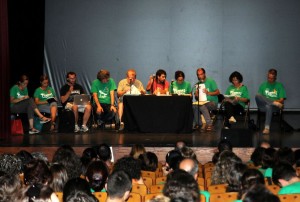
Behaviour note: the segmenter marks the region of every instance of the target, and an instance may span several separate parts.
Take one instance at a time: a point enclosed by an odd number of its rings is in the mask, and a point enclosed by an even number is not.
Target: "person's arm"
[[[98,98],[98,94],[97,93],[93,93],[93,98],[95,103],[97,107],[97,112],[98,114],[103,112],[103,108],[101,106],[100,102]]]
[[[48,101],[39,101],[41,100],[37,97],[35,97],[34,100],[36,105],[39,105],[48,104]]]
[[[70,86],[68,91],[65,93],[67,94],[61,95],[60,99],[61,97],[61,102],[64,103],[68,100],[73,90],[73,86]]]
[[[29,98],[29,96],[27,95],[25,96],[24,96],[20,98],[16,98],[12,96],[10,98],[10,103],[16,104],[17,103]]]
[[[217,89],[214,91],[209,92],[206,88],[202,90],[204,91],[203,92],[207,94],[207,95],[214,96],[221,94],[220,93],[219,89]]]
[[[116,109],[114,105],[115,99],[114,100],[115,96],[114,92],[115,94],[114,90],[112,90],[110,91],[110,95],[111,105],[110,110],[116,112]]]
[[[146,89],[148,91],[150,91],[153,83],[154,82],[154,78],[156,78],[151,75],[149,78],[149,80],[147,84]]]

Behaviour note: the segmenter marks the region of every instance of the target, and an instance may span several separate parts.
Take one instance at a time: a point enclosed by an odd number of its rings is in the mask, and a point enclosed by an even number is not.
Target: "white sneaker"
[[[83,132],[87,132],[89,129],[86,125],[82,125],[81,131]]]
[[[76,123],[74,130],[75,133],[80,131],[80,129],[78,125]]]
[[[29,130],[29,134],[35,134],[40,132],[40,131],[34,128],[32,128]]]
[[[270,129],[266,128],[265,128],[262,133],[265,134],[269,134],[270,133]]]
[[[232,123],[236,123],[236,119],[232,116],[229,118],[229,122]]]
[[[119,131],[120,129],[120,131],[124,130],[124,122],[121,122],[120,125]]]

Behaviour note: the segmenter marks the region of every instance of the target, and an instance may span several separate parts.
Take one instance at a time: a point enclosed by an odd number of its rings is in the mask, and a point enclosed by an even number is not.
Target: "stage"
[[[243,160],[247,160],[250,156],[254,148],[263,140],[269,141],[272,146],[276,148],[287,146],[295,149],[300,147],[300,112],[285,112],[284,117],[283,129],[280,128],[278,120],[274,119],[271,128],[271,133],[268,135],[262,135],[260,130],[252,130],[244,129],[242,123],[238,123],[232,126],[232,130],[226,130],[222,129],[222,116],[217,117],[215,124],[214,130],[210,132],[203,132],[195,129],[192,133],[146,133],[119,131],[112,129],[92,129],[86,133],[44,133],[29,135],[30,134],[20,135],[13,135],[8,139],[0,139],[0,153],[15,153],[22,149],[29,151],[41,151],[45,153],[50,161],[55,150],[61,145],[70,144],[80,156],[84,149],[98,144],[105,143],[113,147],[114,155],[116,159],[128,154],[132,145],[137,144],[143,144],[147,151],[152,151],[156,153],[160,161],[164,161],[165,155],[169,150],[173,149],[175,143],[179,140],[185,141],[187,145],[193,148],[197,154],[199,161],[204,163],[210,160],[221,137],[225,137],[234,143],[234,150]],[[256,121],[256,113],[252,112],[249,118]]]

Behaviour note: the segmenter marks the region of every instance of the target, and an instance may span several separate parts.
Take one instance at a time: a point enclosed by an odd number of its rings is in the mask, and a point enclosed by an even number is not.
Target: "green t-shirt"
[[[55,98],[56,96],[56,95],[53,88],[52,88],[48,86],[44,91],[41,87],[40,89],[40,87],[35,90],[34,94],[34,98],[38,98],[41,101],[46,101],[50,98]]]
[[[190,94],[192,90],[191,88],[191,84],[189,82],[185,81],[184,81],[180,84],[176,81],[172,83],[171,82],[169,89],[170,93],[172,94],[176,94],[180,95],[185,94]]]
[[[93,93],[97,93],[100,104],[102,103],[107,104],[111,104],[111,101],[110,92],[116,90],[117,88],[115,82],[112,78],[109,78],[108,82],[104,83],[101,82],[97,79],[92,82],[91,91]]]
[[[18,99],[28,95],[28,91],[27,87],[22,90],[19,89],[18,85],[14,85],[10,90],[10,97],[13,97],[14,99]],[[13,106],[13,103],[11,103],[10,106]]]
[[[300,182],[297,182],[293,183],[284,187],[283,187],[279,190],[278,194],[300,194]]]
[[[215,80],[212,79],[208,77],[207,76],[204,82],[205,88],[206,88],[208,92],[213,92],[218,89],[217,85],[215,81]],[[215,102],[216,106],[218,102],[218,96],[213,96],[207,95],[207,100],[210,101]],[[197,90],[197,88],[194,89]]]
[[[259,88],[258,93],[272,100],[277,100],[281,98],[286,98],[286,93],[283,84],[282,84],[278,82],[271,83],[267,82],[265,82],[261,84]]]
[[[227,95],[229,95],[235,97],[245,98],[250,99],[247,87],[244,85],[243,84],[240,88],[239,86],[238,88],[233,85],[230,85],[227,89],[225,93]],[[240,102],[238,102],[241,106],[245,107],[245,102],[238,101]]]

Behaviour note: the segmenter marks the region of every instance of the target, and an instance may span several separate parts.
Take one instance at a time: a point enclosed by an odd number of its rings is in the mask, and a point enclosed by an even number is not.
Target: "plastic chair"
[[[59,200],[59,202],[63,202],[63,192],[55,192],[55,193]]]
[[[153,193],[145,195],[144,201],[146,202],[153,199],[154,198],[159,195],[163,195],[160,193]]]
[[[226,192],[227,184],[220,184],[216,185],[211,185],[207,187],[208,192],[212,193],[210,194],[214,194],[225,193]]]
[[[237,200],[238,196],[238,193],[236,192],[225,192],[227,193],[211,194],[210,197],[210,202],[232,202],[236,200]]]
[[[140,194],[131,192],[127,201],[128,202],[142,202],[142,196]]]
[[[153,184],[153,182],[152,178],[148,177],[142,177],[144,183],[147,187],[149,190],[150,188]]]
[[[265,187],[266,185],[266,188],[274,194],[277,195],[280,189],[281,188],[277,185],[267,185],[266,183]]]
[[[166,182],[167,177],[165,175],[164,177],[160,177],[156,178],[156,180],[155,184],[165,184]]]
[[[156,177],[156,173],[155,172],[147,171],[141,171],[141,176],[144,177],[150,177],[152,180],[152,184],[156,183],[155,182]]]
[[[282,195],[278,195],[279,198],[281,202],[299,202],[300,200],[300,194],[284,194]]]
[[[164,186],[164,184],[158,184],[156,185],[152,185],[150,188],[150,192],[151,194],[158,193],[162,193]]]
[[[134,184],[133,183],[131,192],[133,193],[137,193],[141,195],[142,197],[146,195],[147,193],[148,195],[148,190],[146,185],[140,184]],[[152,184],[151,188],[153,186]]]
[[[198,185],[205,186],[205,179],[203,178],[198,177],[197,180]]]
[[[105,202],[107,198],[107,193],[105,192],[94,192],[93,195],[97,198],[99,202]]]

